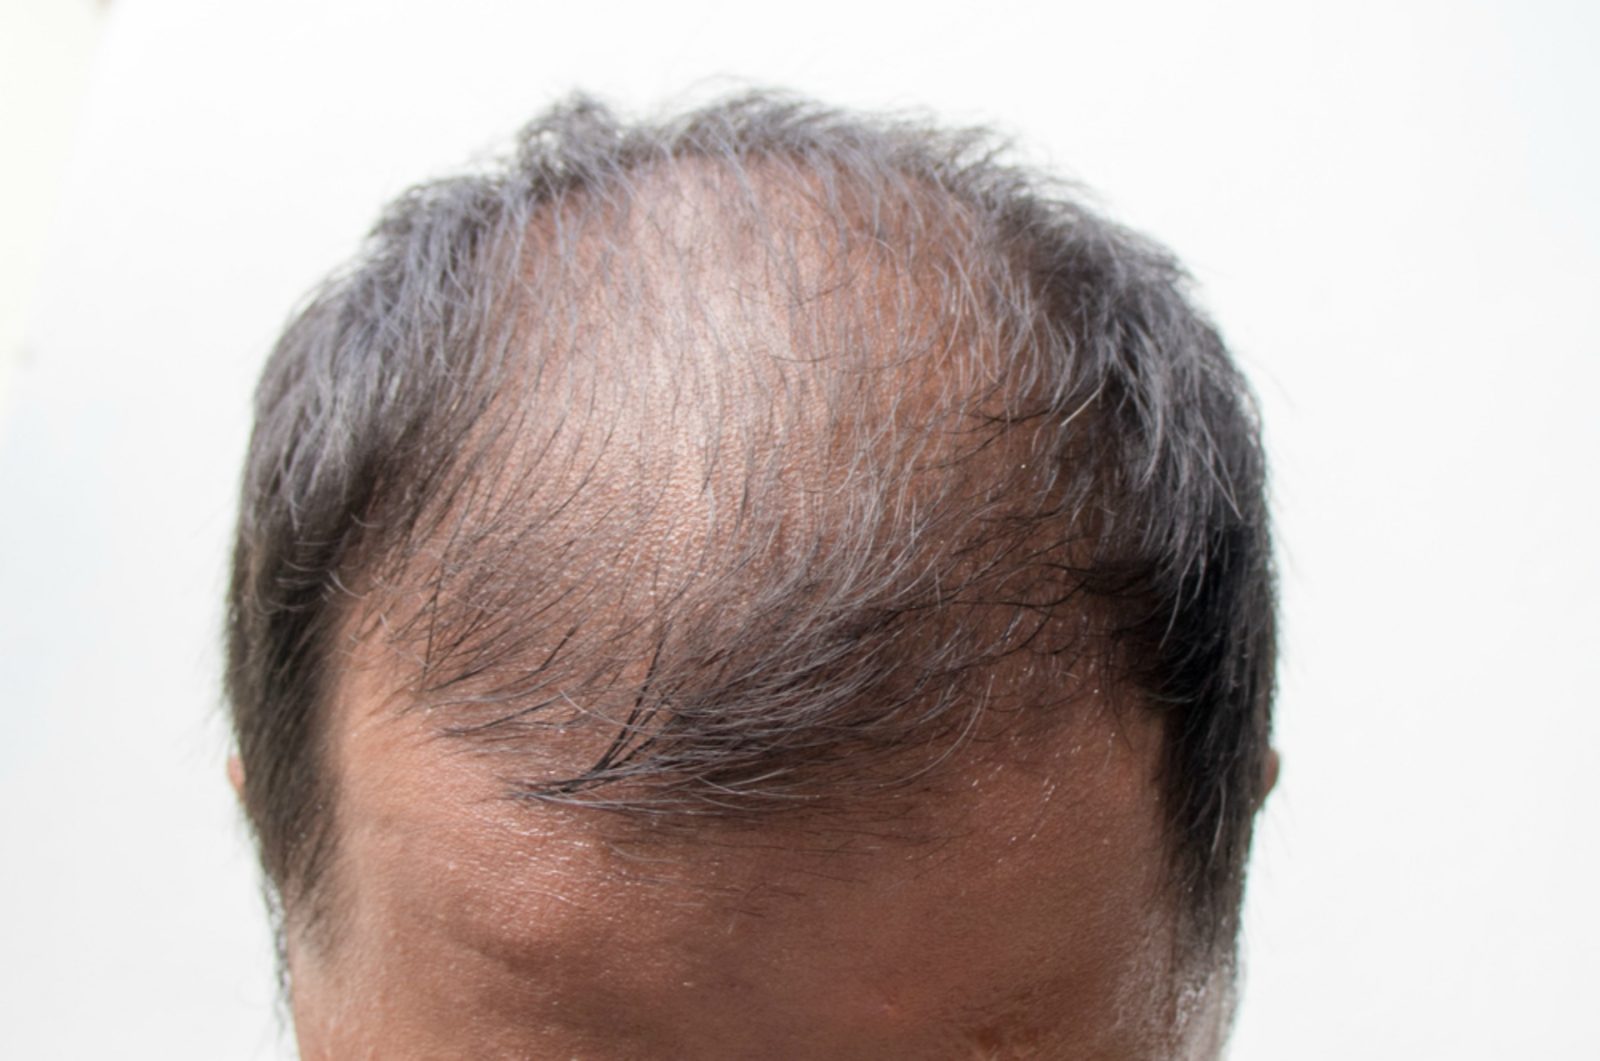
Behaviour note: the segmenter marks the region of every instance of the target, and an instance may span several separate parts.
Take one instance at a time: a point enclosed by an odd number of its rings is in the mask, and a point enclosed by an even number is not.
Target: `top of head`
[[[749,97],[657,125],[623,126],[599,105],[577,100],[534,124],[503,168],[416,189],[387,214],[357,266],[328,283],[284,334],[261,386],[231,591],[230,684],[251,817],[290,913],[308,908],[332,846],[333,784],[321,753],[329,707],[354,674],[465,747],[494,751],[508,795],[595,804],[664,822],[860,810],[931,775],[982,717],[1003,715],[1019,726],[1052,725],[1103,674],[1164,715],[1163,787],[1174,883],[1204,947],[1230,940],[1251,811],[1260,793],[1272,668],[1272,597],[1259,450],[1248,398],[1215,333],[1186,302],[1171,258],[1030,176],[992,163],[980,138],[838,115],[782,99]]]

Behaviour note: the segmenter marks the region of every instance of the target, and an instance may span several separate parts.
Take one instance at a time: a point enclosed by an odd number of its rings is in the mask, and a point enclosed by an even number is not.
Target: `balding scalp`
[[[318,766],[322,727],[345,667],[382,667],[398,710],[426,710],[442,734],[500,756],[509,795],[670,817],[757,815],[866,803],[933,771],[981,715],[1002,706],[1035,725],[1070,716],[1092,671],[1166,717],[1165,789],[1175,881],[1205,946],[1231,939],[1252,811],[1261,793],[1273,669],[1273,593],[1260,447],[1251,400],[1214,330],[1187,300],[1183,274],[1164,251],[1090,213],[1062,187],[998,162],[986,136],[841,115],[783,97],[757,94],[661,122],[629,124],[580,97],[525,130],[515,156],[486,172],[416,188],[385,215],[359,259],[314,296],[281,339],[260,388],[230,596],[229,685],[252,817],[269,874],[291,906],[310,894],[327,855],[333,787]],[[998,704],[992,675],[1018,663],[1029,681]],[[587,733],[582,762],[554,752]]]

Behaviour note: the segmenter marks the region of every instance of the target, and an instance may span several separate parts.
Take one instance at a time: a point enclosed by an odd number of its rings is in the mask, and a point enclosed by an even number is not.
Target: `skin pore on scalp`
[[[229,663],[245,800],[282,908],[292,1006],[303,1057],[1214,1057],[1231,1007],[1232,943],[1251,813],[1266,790],[1272,595],[1258,445],[1246,395],[1213,331],[1183,301],[1176,267],[1159,251],[974,152],[978,141],[754,96],[654,126],[625,127],[592,102],[570,103],[533,125],[503,171],[419,188],[385,218],[358,267],[334,281],[290,326],[263,381],[236,556]]]

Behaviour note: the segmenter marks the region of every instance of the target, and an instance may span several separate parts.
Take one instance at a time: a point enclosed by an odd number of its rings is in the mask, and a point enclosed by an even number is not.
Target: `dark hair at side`
[[[1139,700],[1165,716],[1164,789],[1176,883],[1204,949],[1232,940],[1254,810],[1262,793],[1274,668],[1274,592],[1259,434],[1248,390],[1168,253],[1087,210],[1059,185],[999,162],[986,135],[842,114],[782,96],[757,93],[660,122],[625,124],[596,102],[575,98],[532,123],[504,165],[412,190],[381,221],[356,263],[316,292],[279,340],[258,390],[228,601],[227,680],[249,812],[268,876],[288,911],[307,905],[329,860],[337,802],[322,732],[352,641],[379,636],[411,647],[413,699],[447,707],[463,740],[537,741],[537,720],[567,703],[617,735],[585,771],[527,781],[516,794],[667,814],[759,813],[811,799],[868,759],[958,731],[981,700],[964,677],[1013,652],[1078,660],[1090,639]],[[714,575],[684,574],[639,543],[676,503],[639,456],[624,478],[642,485],[631,509],[594,501],[598,482],[617,473],[618,431],[664,432],[694,399],[724,410],[702,439],[701,499]],[[662,587],[661,603],[642,612],[585,557],[621,520],[629,558]],[[793,470],[769,455],[773,438],[815,447],[830,475],[809,521],[794,519]],[[685,210],[720,250],[714,255],[665,230]],[[670,378],[652,391],[626,379],[650,358],[669,357]],[[768,346],[752,383],[715,367]],[[709,274],[728,311],[685,302]],[[586,427],[576,409],[633,409],[648,410]]]

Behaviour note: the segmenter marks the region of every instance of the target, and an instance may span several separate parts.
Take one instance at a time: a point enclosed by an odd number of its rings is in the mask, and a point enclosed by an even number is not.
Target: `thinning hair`
[[[1006,709],[1028,724],[1067,717],[1101,675],[1165,722],[1162,784],[1174,888],[1206,948],[1232,939],[1254,808],[1261,794],[1274,666],[1274,595],[1258,428],[1248,391],[1169,253],[1088,210],[1070,188],[1000,161],[992,136],[836,112],[782,95],[752,94],[660,121],[629,123],[581,96],[555,107],[524,130],[514,155],[478,172],[416,187],[388,210],[355,262],[316,291],[282,335],[259,386],[229,593],[227,686],[245,778],[244,799],[268,876],[289,911],[308,904],[330,856],[337,791],[325,754],[328,719],[345,673],[378,647],[391,693],[450,738],[498,756],[508,795],[682,821],[863,805],[930,772],[983,713]],[[582,763],[544,752],[573,733],[600,735]],[[1025,673],[1021,691],[996,692],[996,673]]]

